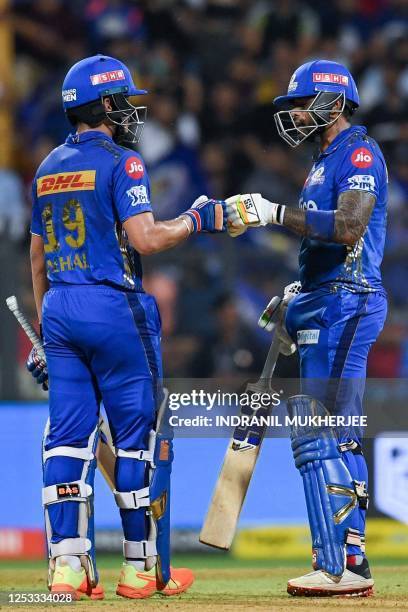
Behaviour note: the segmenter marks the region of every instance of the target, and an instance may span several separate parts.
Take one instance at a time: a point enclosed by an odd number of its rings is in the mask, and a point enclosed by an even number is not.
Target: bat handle
[[[280,341],[275,331],[271,345],[269,349],[268,354],[260,378],[268,380],[268,383],[270,387],[270,381],[274,371],[279,354],[280,350]]]
[[[45,354],[41,340],[38,335],[25,316],[21,311],[18,304],[17,298],[15,296],[11,296],[6,299],[6,303],[9,309],[15,317],[31,342],[34,347],[37,351],[41,359],[46,360]]]

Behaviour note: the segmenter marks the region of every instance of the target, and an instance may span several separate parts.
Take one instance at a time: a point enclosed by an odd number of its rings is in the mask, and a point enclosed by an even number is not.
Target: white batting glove
[[[254,194],[248,194],[232,196],[226,200],[227,210],[227,220],[228,232],[233,238],[241,234],[249,227],[253,227],[264,226],[268,224],[282,224],[285,210],[285,206],[271,202],[262,197],[258,192]]]

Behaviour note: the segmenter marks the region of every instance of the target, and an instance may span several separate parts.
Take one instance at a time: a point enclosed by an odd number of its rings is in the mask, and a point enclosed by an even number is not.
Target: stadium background
[[[79,58],[98,52],[117,56],[130,66],[138,85],[148,89],[148,120],[139,146],[151,177],[155,215],[161,219],[176,216],[203,193],[219,198],[239,192],[258,191],[272,200],[294,206],[311,164],[313,146],[292,150],[279,140],[274,128],[272,98],[286,90],[292,71],[305,60],[320,56],[346,63],[358,82],[362,107],[356,117],[382,145],[390,174],[389,218],[383,274],[389,297],[389,313],[385,329],[370,355],[368,377],[382,379],[378,394],[388,396],[387,380],[404,379],[408,372],[408,126],[406,112],[408,92],[408,53],[406,3],[402,0],[269,1],[191,0],[154,0],[135,2],[92,0],[37,0],[33,2],[0,0],[0,213],[1,301],[14,292],[35,321],[28,258],[31,179],[39,163],[50,150],[64,140],[69,129],[61,108],[60,86],[67,68]],[[224,237],[201,237],[165,254],[145,259],[145,288],[157,296],[163,321],[163,349],[166,378],[219,377],[229,379],[260,373],[270,337],[255,326],[263,305],[297,277],[298,240],[281,229],[261,229],[234,241]],[[0,556],[42,555],[40,489],[40,438],[46,415],[44,396],[23,367],[30,346],[5,308],[1,307],[1,375],[0,438],[5,467],[1,473],[1,490],[18,503],[0,505]],[[243,532],[235,551],[237,556],[309,555],[301,481],[294,469],[287,440],[267,440],[243,514],[243,526],[268,526],[267,531]],[[176,550],[206,552],[196,538],[225,448],[225,440],[176,440],[173,505]],[[405,437],[394,440],[389,437],[366,445],[371,467],[378,472],[371,512],[378,554],[408,558],[408,533],[401,523],[383,522],[384,512],[408,524],[408,450]],[[117,550],[118,515],[104,483],[98,479],[96,509],[101,548]],[[296,359],[281,359],[279,369],[281,376],[296,376]],[[387,478],[394,484],[385,503],[378,494]],[[288,524],[302,526],[288,530]]]

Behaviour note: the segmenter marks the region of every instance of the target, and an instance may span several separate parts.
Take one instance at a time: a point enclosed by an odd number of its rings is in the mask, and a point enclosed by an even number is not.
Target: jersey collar
[[[67,137],[66,142],[68,144],[78,144],[87,142],[93,140],[97,139],[101,139],[105,140],[109,142],[113,142],[111,137],[108,136],[102,132],[98,130],[88,130],[90,131],[83,132],[79,134],[77,133],[72,133]]]
[[[356,125],[346,129],[340,132],[325,151],[319,153],[318,157],[324,157],[329,155],[336,151],[339,146],[349,138],[352,134],[359,133],[363,135],[367,134],[367,130],[364,126]]]

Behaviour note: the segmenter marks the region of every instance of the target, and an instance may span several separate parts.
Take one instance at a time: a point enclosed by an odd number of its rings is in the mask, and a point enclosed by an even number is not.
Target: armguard
[[[317,240],[332,241],[334,236],[335,218],[335,211],[313,210],[306,210],[306,227],[310,237]]]

